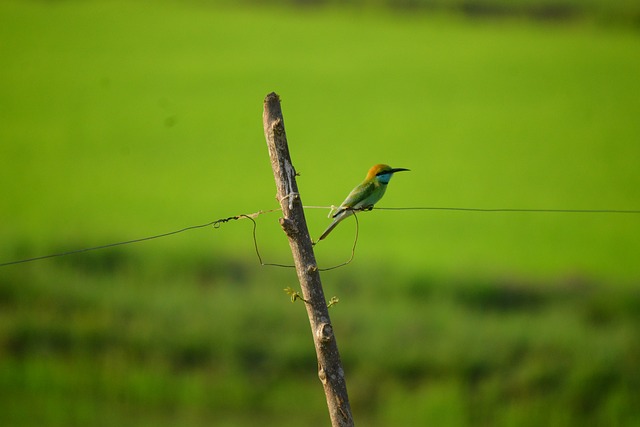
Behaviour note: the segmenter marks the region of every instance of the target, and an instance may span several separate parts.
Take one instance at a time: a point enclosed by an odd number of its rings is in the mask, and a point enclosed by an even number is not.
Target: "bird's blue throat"
[[[380,183],[385,185],[388,184],[393,174],[391,173],[387,173],[385,174],[381,174],[377,176],[377,178]]]

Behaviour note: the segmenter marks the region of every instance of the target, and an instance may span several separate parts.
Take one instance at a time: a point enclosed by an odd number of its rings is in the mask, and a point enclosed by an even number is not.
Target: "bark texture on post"
[[[289,240],[310,323],[318,361],[318,374],[324,388],[331,420],[333,427],[345,427],[354,425],[347,393],[345,377],[330,319],[310,236],[307,227],[302,204],[295,179],[296,173],[291,161],[286,137],[282,112],[278,95],[271,92],[264,100],[263,125],[277,188],[277,197],[281,205],[283,214],[280,223]]]

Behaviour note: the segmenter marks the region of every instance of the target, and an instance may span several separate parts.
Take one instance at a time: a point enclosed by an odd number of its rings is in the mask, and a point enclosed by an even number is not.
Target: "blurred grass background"
[[[413,170],[395,178],[381,206],[433,206],[601,209],[640,209],[640,89],[639,10],[635,2],[518,1],[296,2],[113,2],[96,1],[7,1],[0,3],[0,262],[147,236],[238,214],[276,207],[274,185],[261,125],[262,99],[271,90],[281,95],[290,145],[305,204],[337,205],[375,162]],[[360,215],[360,237],[354,263],[323,275],[325,292],[342,300],[332,311],[356,421],[362,425],[527,426],[552,425],[637,425],[640,418],[640,343],[640,221],[635,215],[500,214],[429,211],[375,211]],[[282,288],[297,285],[295,272],[258,266],[248,220],[144,243],[0,269],[0,425],[61,425],[328,425],[328,419],[304,309],[290,303]],[[258,239],[265,262],[289,262],[291,255],[274,213],[258,218]],[[347,221],[316,249],[319,262],[326,267],[349,258],[354,226]],[[328,223],[325,211],[309,210],[306,217],[316,236]]]

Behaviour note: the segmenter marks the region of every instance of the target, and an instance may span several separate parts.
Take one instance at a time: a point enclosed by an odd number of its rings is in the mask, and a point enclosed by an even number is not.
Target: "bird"
[[[352,190],[347,197],[338,208],[336,213],[332,215],[333,209],[329,215],[334,219],[331,223],[319,238],[319,241],[325,239],[332,230],[343,220],[353,214],[355,210],[362,210],[371,209],[383,196],[386,190],[388,184],[394,173],[409,170],[405,168],[394,168],[385,164],[377,164],[370,168],[364,181]]]

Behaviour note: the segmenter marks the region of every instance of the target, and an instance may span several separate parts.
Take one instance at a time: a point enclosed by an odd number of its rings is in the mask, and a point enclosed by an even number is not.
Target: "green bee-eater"
[[[382,164],[376,164],[368,172],[366,178],[361,184],[354,188],[344,201],[339,207],[336,213],[332,215],[333,221],[323,233],[318,240],[323,240],[340,222],[354,213],[354,210],[358,210],[372,208],[383,196],[386,190],[387,185],[394,173],[409,170],[404,168],[392,168],[388,165]]]

